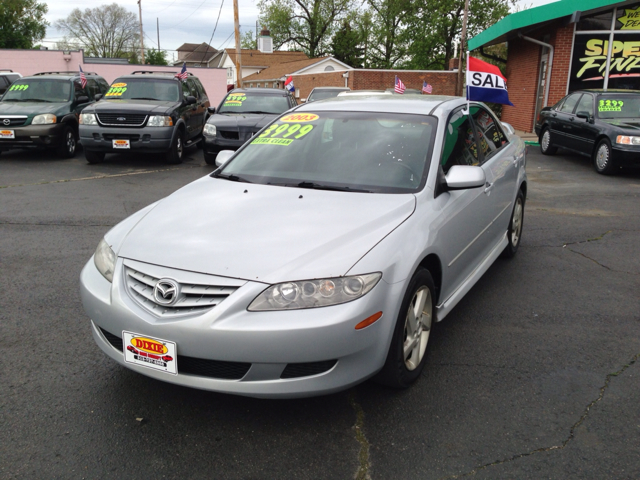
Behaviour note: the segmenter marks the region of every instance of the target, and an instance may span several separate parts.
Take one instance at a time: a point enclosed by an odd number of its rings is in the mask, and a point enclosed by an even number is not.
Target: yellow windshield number
[[[300,139],[312,131],[314,126],[309,124],[305,125],[302,125],[298,123],[294,124],[284,123],[286,124],[277,124],[273,124],[266,130],[256,139],[251,143],[260,144],[290,145],[294,139]],[[280,136],[281,140],[293,136],[293,137],[287,141],[272,141],[270,140]],[[269,142],[264,140],[269,139]]]

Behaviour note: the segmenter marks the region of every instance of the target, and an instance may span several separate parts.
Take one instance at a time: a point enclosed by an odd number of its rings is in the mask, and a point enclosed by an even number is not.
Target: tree
[[[413,3],[413,10],[407,20],[408,24],[407,30],[413,41],[407,50],[409,60],[404,65],[409,68],[424,69],[448,69],[449,60],[453,57],[454,47],[454,42],[460,39],[465,0],[421,0]],[[467,30],[467,37],[471,38],[495,23],[509,13],[509,6],[513,4],[513,0],[479,0],[470,3]]]
[[[362,68],[364,64],[364,58],[363,38],[358,29],[352,29],[350,22],[345,20],[340,28],[335,34],[332,41],[332,55],[337,59],[355,68]]]
[[[136,15],[115,3],[81,11],[75,8],[66,19],[55,21],[55,27],[65,32],[65,40],[71,44],[76,44],[85,50],[86,54],[90,56],[116,58],[129,57],[133,45],[139,44],[138,23]]]
[[[154,65],[164,65],[164,66],[168,65],[166,58],[166,52],[162,50],[156,50],[152,48],[152,49],[145,51],[145,64]]]
[[[410,0],[367,0],[373,14],[371,34],[371,47],[368,55],[371,67],[387,69],[393,68],[406,55],[409,41],[405,24],[405,20],[411,12],[412,5]]]
[[[261,0],[257,3],[260,10],[259,22],[271,32],[275,50],[288,43],[292,43],[300,48],[312,58],[320,56],[331,50],[330,40],[337,22],[346,16],[353,0]]]
[[[46,34],[46,28],[49,24],[44,17],[48,10],[46,3],[39,3],[35,0],[2,0],[0,3],[0,48],[13,49],[29,49],[33,47],[34,43],[43,39]]]
[[[246,30],[241,36],[241,48],[244,49],[248,49],[255,50],[257,47],[256,43],[256,39],[254,37],[253,30]]]

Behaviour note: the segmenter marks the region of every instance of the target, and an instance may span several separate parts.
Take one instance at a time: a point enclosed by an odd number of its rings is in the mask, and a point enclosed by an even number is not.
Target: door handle
[[[570,120],[572,123],[574,121],[574,117],[571,117]]]
[[[557,117],[557,113],[552,113],[552,115],[553,117]]]
[[[493,186],[493,184],[489,182],[486,182],[484,191],[485,193],[489,193]]]

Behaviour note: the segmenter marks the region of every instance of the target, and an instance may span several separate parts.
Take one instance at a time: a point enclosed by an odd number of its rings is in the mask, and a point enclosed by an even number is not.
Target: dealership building
[[[514,106],[503,106],[502,120],[511,124],[518,130],[532,132],[539,112],[543,107],[553,105],[570,92],[580,89],[640,89],[640,3],[605,0],[563,0],[511,14],[470,40],[468,45],[473,57],[475,50],[485,54],[484,47],[507,42],[507,58],[502,60],[510,99]]]

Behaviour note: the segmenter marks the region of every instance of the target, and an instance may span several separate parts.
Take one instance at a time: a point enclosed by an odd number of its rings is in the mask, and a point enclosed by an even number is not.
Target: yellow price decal
[[[20,85],[12,85],[9,90],[12,91],[23,91],[28,89],[29,87],[29,85],[22,84]]]
[[[320,117],[315,114],[303,113],[298,113],[294,114],[291,114],[284,117],[279,120],[285,122],[310,122],[318,119]]]
[[[112,86],[107,92],[104,96],[120,96],[128,89],[125,87],[116,87]]]
[[[624,102],[620,100],[600,100],[598,106],[598,111],[602,112],[605,111],[614,111],[618,112],[622,111],[622,109]]]

